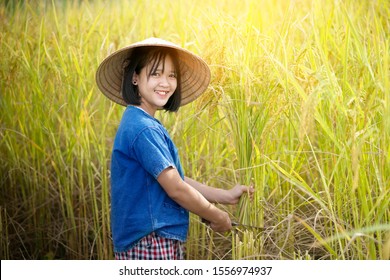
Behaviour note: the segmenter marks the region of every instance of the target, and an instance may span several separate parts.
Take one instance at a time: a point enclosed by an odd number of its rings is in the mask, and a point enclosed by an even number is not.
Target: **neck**
[[[154,117],[156,112],[156,109],[154,109],[144,105],[144,103],[140,103],[142,104],[138,106],[137,107],[143,110],[151,116]]]

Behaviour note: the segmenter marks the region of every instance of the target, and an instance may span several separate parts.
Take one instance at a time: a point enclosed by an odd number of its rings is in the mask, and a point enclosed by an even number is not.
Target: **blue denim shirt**
[[[128,250],[139,240],[152,232],[162,237],[184,241],[186,240],[189,221],[189,215],[187,210],[183,208],[170,198],[156,179],[165,168],[172,167],[176,168],[184,180],[184,176],[177,150],[168,133],[160,122],[138,107],[128,106],[124,113],[115,138],[111,162],[111,221],[114,251],[119,252]]]

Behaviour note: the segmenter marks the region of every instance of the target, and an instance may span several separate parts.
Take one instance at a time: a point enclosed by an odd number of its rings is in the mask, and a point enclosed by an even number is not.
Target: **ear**
[[[135,73],[135,72],[133,73],[132,82],[135,86],[136,85],[138,84],[138,74]]]

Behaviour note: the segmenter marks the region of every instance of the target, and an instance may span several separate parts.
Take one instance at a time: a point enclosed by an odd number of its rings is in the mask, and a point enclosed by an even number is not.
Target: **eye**
[[[176,73],[172,73],[168,76],[172,78],[177,78],[177,77]]]

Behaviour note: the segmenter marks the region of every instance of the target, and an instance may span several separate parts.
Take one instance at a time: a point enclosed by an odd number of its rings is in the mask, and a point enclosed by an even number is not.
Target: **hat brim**
[[[181,94],[182,92],[181,106],[185,105],[193,101],[201,95],[208,87],[210,80],[210,70],[207,64],[200,57],[193,53],[170,42],[156,38],[150,38],[143,41],[132,44],[117,51],[105,58],[99,66],[96,73],[96,81],[99,88],[103,94],[113,101],[121,105],[125,106],[129,105],[123,99],[121,90],[123,75],[123,64],[124,60],[128,59],[135,48],[150,46],[163,47],[167,47],[177,50],[181,77]]]

